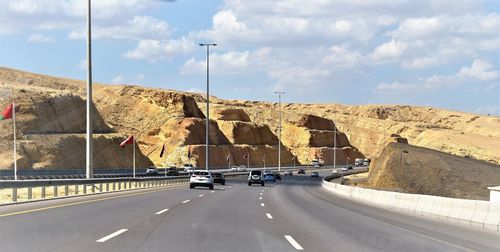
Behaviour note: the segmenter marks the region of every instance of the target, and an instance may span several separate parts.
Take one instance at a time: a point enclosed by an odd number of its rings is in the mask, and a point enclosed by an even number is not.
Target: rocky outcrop
[[[386,190],[394,190],[403,192],[450,197],[471,199],[488,200],[489,196],[489,192],[488,187],[497,185],[500,180],[500,166],[482,161],[457,156],[426,148],[418,147],[401,143],[390,143],[382,152],[380,157],[376,158],[371,165],[368,180],[367,187]]]
[[[224,108],[216,107],[215,112],[214,110],[213,114],[216,120],[223,121],[232,121],[249,122],[251,121],[249,117],[243,109],[229,108]]]

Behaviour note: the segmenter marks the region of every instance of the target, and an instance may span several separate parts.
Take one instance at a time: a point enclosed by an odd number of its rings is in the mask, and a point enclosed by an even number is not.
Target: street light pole
[[[334,123],[334,146],[333,153],[334,151],[333,156],[333,168],[336,169],[336,147],[337,141],[336,137],[337,133],[337,128],[335,122]]]
[[[278,94],[279,100],[279,136],[278,153],[278,171],[281,171],[281,131],[282,125],[281,119],[282,121],[281,108],[281,95],[285,93],[286,92],[279,91],[274,92],[277,94]]]
[[[87,21],[87,84],[87,94],[86,113],[87,111],[86,126],[87,130],[86,135],[86,178],[89,179],[93,177],[93,128],[92,93],[92,64],[91,39],[92,41],[91,32],[91,0],[88,0]]]
[[[213,43],[200,43],[199,46],[206,46],[207,75],[206,82],[207,85],[206,90],[206,140],[206,149],[205,160],[206,169],[208,172],[209,166],[209,122],[210,118],[209,113],[209,50],[210,46],[217,46],[217,44]]]

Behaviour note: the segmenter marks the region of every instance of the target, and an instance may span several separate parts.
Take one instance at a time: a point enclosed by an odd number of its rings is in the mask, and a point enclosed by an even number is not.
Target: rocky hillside
[[[294,155],[297,163],[308,163],[314,159],[323,159],[327,165],[333,163],[334,134],[337,141],[337,163],[351,162],[357,157],[377,158],[393,134],[399,134],[411,144],[458,155],[500,164],[500,118],[421,107],[369,105],[363,106],[350,106],[335,104],[299,104],[283,103],[282,164],[292,164]],[[94,119],[96,134],[96,168],[121,168],[129,166],[128,155],[122,155],[131,148],[120,149],[115,147],[125,136],[133,134],[137,137],[143,167],[153,163],[158,166],[191,163],[203,167],[205,158],[205,99],[202,95],[177,91],[133,86],[94,84],[94,100],[97,113]],[[0,93],[2,97],[1,106],[5,107],[14,98],[19,104],[19,160],[23,168],[63,168],[84,166],[84,149],[79,142],[84,143],[85,101],[85,82],[40,75],[0,67]],[[217,99],[211,96],[210,148],[211,154],[210,161],[213,166],[227,167],[226,157],[230,156],[230,164],[271,165],[277,164],[277,103]],[[0,164],[1,169],[11,168],[10,156],[12,131],[10,121],[1,121],[0,127],[2,138],[0,145],[3,160]],[[166,156],[159,157],[163,145],[166,149]]]
[[[440,196],[471,199],[489,200],[489,192],[488,187],[497,186],[500,181],[500,166],[482,161],[457,156],[426,148],[418,147],[400,143],[390,143],[383,151],[380,157],[373,162],[366,186],[371,188]]]

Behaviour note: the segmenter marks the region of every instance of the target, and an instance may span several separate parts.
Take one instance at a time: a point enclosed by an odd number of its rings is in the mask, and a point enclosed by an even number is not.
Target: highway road
[[[404,215],[350,201],[330,194],[320,186],[320,179],[301,175],[289,177],[275,184],[269,183],[264,187],[247,185],[245,178],[227,178],[226,186],[217,185],[215,190],[201,189],[189,190],[187,184],[155,189],[89,196],[0,207],[0,251],[189,251],[414,251],[500,251],[500,237],[499,233],[467,228]]]

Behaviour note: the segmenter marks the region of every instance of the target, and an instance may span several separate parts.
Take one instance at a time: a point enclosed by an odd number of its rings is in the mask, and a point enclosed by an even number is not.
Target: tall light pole
[[[336,147],[337,141],[336,137],[337,133],[337,128],[334,120],[334,140],[333,157],[333,168],[336,169]]]
[[[286,92],[279,91],[274,92],[277,94],[278,94],[279,100],[279,136],[278,153],[278,171],[281,171],[281,131],[282,125],[281,119],[282,121],[281,108],[281,95],[285,93]]]
[[[205,159],[206,169],[208,172],[209,164],[209,117],[210,119],[209,112],[209,50],[210,46],[217,46],[217,44],[213,43],[200,43],[199,46],[206,46],[206,57],[207,65],[206,63],[207,68],[207,72],[206,85],[207,85],[206,90],[206,137],[206,155]]]
[[[87,129],[86,140],[86,178],[89,179],[93,177],[93,124],[92,101],[92,63],[91,40],[92,40],[91,33],[91,0],[88,0],[87,21],[87,83],[87,101],[86,106],[87,118],[86,125]]]

